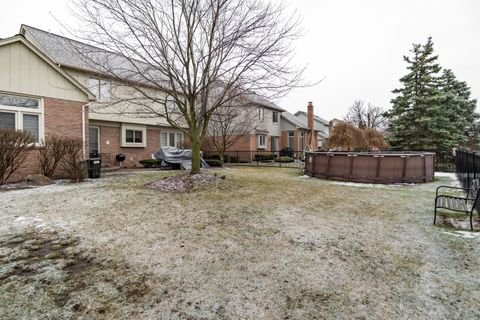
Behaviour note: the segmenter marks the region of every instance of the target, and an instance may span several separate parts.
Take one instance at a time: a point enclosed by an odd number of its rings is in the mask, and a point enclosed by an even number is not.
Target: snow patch
[[[468,239],[476,239],[476,238],[480,239],[480,233],[471,232],[465,231],[457,231],[453,232],[443,232],[446,234],[451,235],[457,237]]]
[[[19,225],[22,227],[34,227],[40,229],[48,229],[44,220],[38,217],[38,214],[36,214],[35,217],[31,217],[21,216],[16,217],[14,221]]]

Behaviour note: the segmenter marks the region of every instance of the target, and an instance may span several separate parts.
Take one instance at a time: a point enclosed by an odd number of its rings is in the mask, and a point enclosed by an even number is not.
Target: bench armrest
[[[467,191],[471,189],[467,188],[456,187],[446,186],[439,186],[438,188],[437,186],[436,192],[436,196],[438,196],[438,193],[441,188],[452,189],[460,190],[464,190]]]

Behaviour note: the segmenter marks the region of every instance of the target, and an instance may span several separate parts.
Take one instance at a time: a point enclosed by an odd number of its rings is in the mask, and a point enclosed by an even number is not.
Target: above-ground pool
[[[367,183],[416,183],[432,181],[434,178],[434,171],[435,153],[423,152],[307,152],[305,162],[305,174],[312,177],[344,181]]]

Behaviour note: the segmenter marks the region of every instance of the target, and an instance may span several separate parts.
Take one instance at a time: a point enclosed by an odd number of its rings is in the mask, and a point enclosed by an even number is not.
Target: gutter
[[[82,159],[85,160],[86,160],[86,129],[85,127],[86,123],[85,116],[87,108],[90,106],[91,102],[86,103],[88,104],[82,105]]]

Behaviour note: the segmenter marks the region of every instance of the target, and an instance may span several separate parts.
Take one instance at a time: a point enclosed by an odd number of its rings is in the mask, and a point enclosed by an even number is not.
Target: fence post
[[[475,161],[476,153],[474,152],[472,152],[473,170],[473,178],[476,179],[476,165]]]

